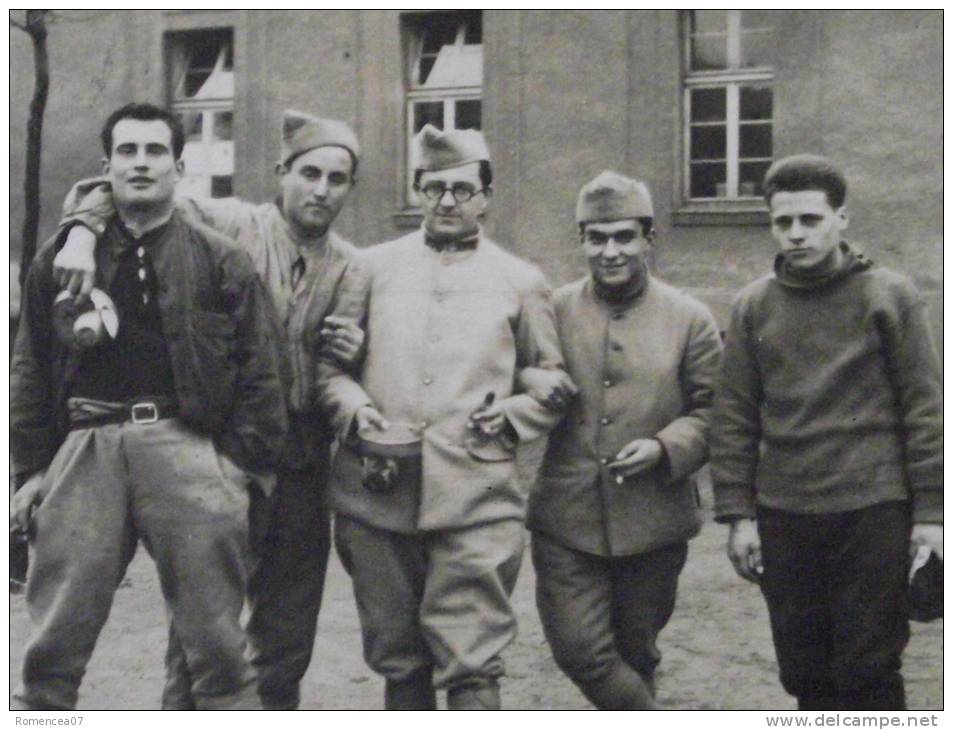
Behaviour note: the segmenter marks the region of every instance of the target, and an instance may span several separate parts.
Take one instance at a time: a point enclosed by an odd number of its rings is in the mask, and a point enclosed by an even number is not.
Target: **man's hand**
[[[608,464],[608,468],[615,474],[617,478],[637,475],[652,470],[660,461],[663,453],[661,443],[654,439],[636,439],[627,444],[616,456],[615,461]]]
[[[506,424],[506,419],[502,406],[497,402],[483,405],[472,413],[469,418],[469,427],[479,432],[487,437],[495,437],[501,432]]]
[[[33,474],[15,493],[11,500],[10,517],[10,531],[29,534],[33,510],[40,505],[46,496],[47,486],[45,480],[46,470],[44,469]]]
[[[912,528],[910,542],[910,554],[912,559],[920,545],[928,547],[931,551],[937,554],[938,558],[942,561],[943,557],[943,526],[940,524],[924,523],[915,523]]]
[[[69,231],[65,244],[55,257],[53,263],[53,276],[62,289],[70,291],[80,303],[87,297],[94,286],[95,270],[95,256],[96,236],[94,232],[82,225],[74,225]]]
[[[356,411],[355,420],[357,431],[360,431],[371,428],[375,428],[383,431],[389,428],[390,424],[374,406],[370,405],[366,405],[361,407]]]
[[[571,399],[580,391],[569,375],[564,370],[529,367],[523,369],[518,373],[517,381],[520,388],[551,411],[559,412],[565,409]]]
[[[748,581],[759,583],[763,569],[760,537],[758,533],[756,520],[748,518],[738,518],[731,523],[730,532],[727,547],[728,556],[737,574]]]
[[[348,368],[359,362],[364,354],[365,332],[352,321],[346,318],[333,316],[328,316],[324,319],[321,333],[322,342],[326,343],[328,351],[336,358],[343,367]]]

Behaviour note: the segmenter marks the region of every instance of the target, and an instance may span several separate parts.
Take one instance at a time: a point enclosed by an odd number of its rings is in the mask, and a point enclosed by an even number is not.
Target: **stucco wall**
[[[657,270],[665,279],[698,293],[723,321],[738,287],[769,270],[774,250],[765,225],[674,226],[673,213],[681,206],[677,174],[680,138],[680,47],[676,11],[516,11],[484,11],[484,128],[495,156],[496,192],[487,228],[502,241],[541,266],[556,286],[584,273],[572,216],[578,187],[606,167],[646,178],[654,192],[658,235]],[[346,119],[354,125],[365,148],[356,194],[338,222],[342,232],[365,245],[400,234],[402,157],[404,153],[400,14],[396,11],[257,11],[62,11],[50,26],[51,88],[46,117],[42,171],[43,237],[51,232],[70,182],[99,170],[98,127],[106,112],[132,98],[162,100],[162,33],[167,30],[228,25],[234,28],[236,48],[236,192],[263,201],[276,193],[273,171],[281,110],[286,107]],[[928,295],[939,335],[942,276],[942,14],[938,11],[787,11],[778,15],[775,93],[775,153],[818,150],[844,165],[850,180],[851,237],[863,242],[875,258],[911,275]],[[17,248],[23,211],[22,186],[25,129],[32,84],[32,52],[26,35],[11,28],[11,240]]]

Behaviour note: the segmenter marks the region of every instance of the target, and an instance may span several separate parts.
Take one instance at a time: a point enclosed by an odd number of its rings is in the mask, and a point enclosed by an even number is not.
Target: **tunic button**
[[[606,457],[604,457],[600,459],[601,464],[605,465],[608,464],[608,458]]]
[[[430,425],[428,421],[427,420],[423,420],[422,422],[421,420],[420,426],[422,429],[426,429]]]
[[[426,385],[430,385],[432,382],[432,377],[430,376],[425,376],[423,379],[423,383]]]
[[[603,425],[608,425],[612,423],[612,419],[608,417],[603,417],[600,422]]]
[[[624,318],[625,317],[624,313],[618,312],[612,314],[612,319],[616,320],[620,320]]]
[[[432,334],[429,339],[430,339],[430,342],[435,343],[437,343],[440,339],[440,335],[438,334]]]
[[[617,343],[612,343],[611,348],[615,351],[620,351],[623,349],[621,344]]]
[[[607,379],[603,382],[604,387],[608,388],[612,386],[613,384],[611,380]]]
[[[435,301],[439,302],[443,301],[445,297],[444,293],[440,292],[435,292],[434,297]]]

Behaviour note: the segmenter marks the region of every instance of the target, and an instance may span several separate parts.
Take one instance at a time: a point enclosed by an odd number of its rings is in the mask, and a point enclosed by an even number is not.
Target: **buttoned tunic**
[[[559,288],[554,297],[558,329],[568,372],[580,389],[563,421],[553,430],[530,502],[528,525],[566,546],[595,555],[616,556],[641,553],[690,538],[699,531],[697,491],[691,475],[702,466],[707,456],[707,432],[715,378],[720,360],[721,342],[713,317],[703,304],[652,276],[637,299],[615,308],[595,295],[591,276]],[[640,438],[656,438],[662,443],[667,458],[651,472],[629,477],[620,485],[607,466],[627,443]]]
[[[515,375],[523,366],[560,367],[562,363],[548,286],[541,272],[481,235],[475,249],[441,253],[426,246],[422,230],[401,238],[364,251],[362,275],[347,275],[336,314],[357,318],[366,325],[368,348],[360,384],[329,362],[319,362],[319,389],[340,436],[348,437],[356,410],[371,403],[391,422],[413,425],[422,431],[421,474],[405,468],[393,493],[375,495],[362,487],[359,457],[353,447],[345,442],[332,468],[331,503],[336,510],[379,528],[400,532],[454,528],[525,515],[526,493],[517,480],[514,450],[496,441],[474,446],[467,419],[493,393],[522,442],[547,432],[559,418],[527,394],[512,394]]]

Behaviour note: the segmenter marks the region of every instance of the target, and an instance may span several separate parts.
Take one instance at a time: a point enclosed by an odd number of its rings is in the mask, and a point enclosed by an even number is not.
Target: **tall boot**
[[[385,710],[436,710],[436,695],[432,682],[432,668],[427,668],[416,671],[403,680],[386,679],[385,686]]]
[[[447,698],[448,710],[501,710],[501,704],[498,680],[486,678],[478,681],[473,681],[448,689]]]

